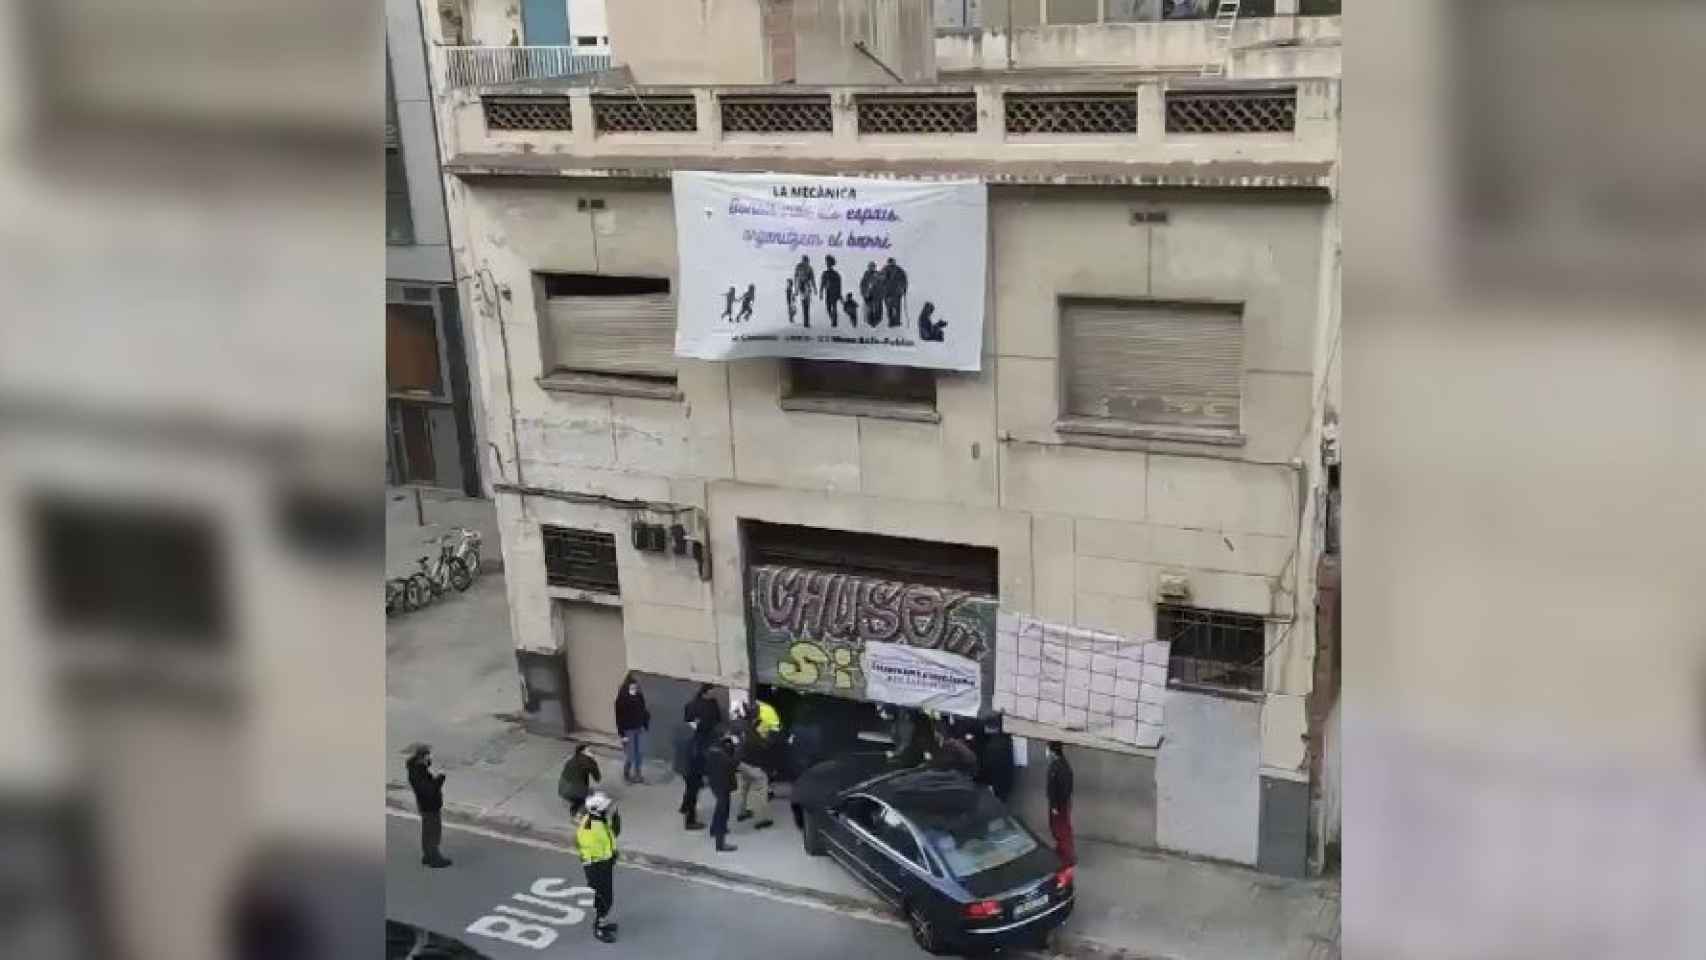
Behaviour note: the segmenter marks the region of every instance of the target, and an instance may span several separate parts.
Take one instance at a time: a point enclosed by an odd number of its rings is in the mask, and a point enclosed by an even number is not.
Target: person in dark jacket
[[[934,769],[955,770],[963,773],[969,777],[975,778],[978,772],[978,760],[972,749],[960,739],[952,734],[948,725],[944,724],[938,731],[936,742],[929,756],[928,766]]]
[[[1065,864],[1072,865],[1076,863],[1075,848],[1071,816],[1071,809],[1073,789],[1073,771],[1065,756],[1062,744],[1058,741],[1051,741],[1048,746],[1048,765],[1046,781],[1046,790],[1050,827],[1058,853]]]
[[[422,863],[433,868],[449,867],[453,862],[442,855],[440,848],[442,833],[442,789],[446,774],[432,770],[432,760],[429,745],[416,742],[408,748],[406,766],[409,783],[414,793],[421,821]]]
[[[1003,731],[1001,716],[997,713],[986,719],[985,734],[980,751],[979,782],[986,784],[998,798],[1005,801],[1011,793],[1014,779],[1013,744],[1011,737]]]
[[[578,817],[592,788],[591,784],[601,781],[601,773],[595,760],[589,755],[585,744],[577,744],[571,756],[564,764],[559,779],[559,795],[569,802],[571,817]]]
[[[737,850],[735,846],[726,842],[732,795],[736,787],[737,743],[735,736],[730,733],[714,740],[706,755],[705,766],[708,782],[715,799],[715,805],[710,825],[710,832],[715,841],[715,849],[719,852],[731,852]]]
[[[684,815],[684,828],[688,830],[700,829],[703,825],[697,821],[697,805],[699,792],[704,782],[707,753],[714,740],[722,719],[720,706],[714,698],[714,686],[707,683],[702,685],[683,709],[683,722],[692,732],[687,755],[685,773],[680,768],[681,759],[678,753],[678,772],[682,773],[684,784],[683,798],[678,812]]]
[[[642,783],[643,733],[649,729],[650,716],[644,696],[634,675],[630,673],[625,679],[615,701],[614,708],[617,732],[623,740],[624,752],[624,781],[630,783]]]
[[[684,780],[684,792],[682,802],[678,810],[684,817],[684,828],[688,830],[702,829],[705,825],[697,820],[697,804],[699,792],[703,783],[705,755],[699,747],[695,722],[683,721],[676,729],[673,736],[673,765],[675,772]]]

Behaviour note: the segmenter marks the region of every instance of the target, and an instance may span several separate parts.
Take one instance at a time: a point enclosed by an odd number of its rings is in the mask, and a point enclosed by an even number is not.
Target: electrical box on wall
[[[1169,574],[1165,573],[1160,576],[1157,588],[1157,593],[1160,597],[1171,600],[1188,600],[1190,596],[1190,587],[1188,579],[1182,574]]]

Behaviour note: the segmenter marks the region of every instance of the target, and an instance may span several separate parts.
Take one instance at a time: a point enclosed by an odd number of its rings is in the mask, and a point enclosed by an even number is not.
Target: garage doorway
[[[555,600],[554,619],[566,661],[569,687],[569,725],[572,729],[615,735],[613,700],[628,669],[621,608],[599,603]]]

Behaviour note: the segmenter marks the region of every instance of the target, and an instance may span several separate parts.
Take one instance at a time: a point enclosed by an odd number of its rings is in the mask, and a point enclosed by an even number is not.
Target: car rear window
[[[924,829],[925,837],[955,876],[964,878],[999,867],[1026,855],[1037,848],[1037,843],[1026,830],[1002,810],[984,808],[980,807],[976,814],[954,822],[934,824]]]

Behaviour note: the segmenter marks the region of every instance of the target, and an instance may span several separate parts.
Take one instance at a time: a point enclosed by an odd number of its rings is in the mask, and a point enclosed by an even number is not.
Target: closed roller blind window
[[[1067,300],[1062,303],[1063,329],[1067,368],[1065,400],[1069,416],[1163,426],[1179,426],[1235,432],[1239,429],[1243,364],[1242,310],[1237,306],[1096,300]]]
[[[673,379],[678,371],[674,355],[675,311],[667,280],[557,276],[546,280],[544,315],[553,370]],[[648,292],[639,292],[635,287],[649,287]]]

